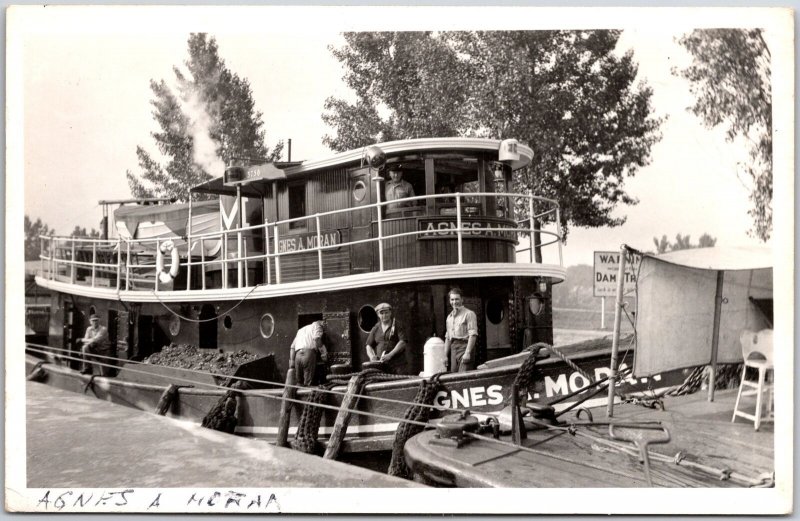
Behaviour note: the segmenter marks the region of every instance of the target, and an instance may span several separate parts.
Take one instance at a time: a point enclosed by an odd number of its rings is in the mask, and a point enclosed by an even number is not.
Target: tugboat
[[[442,370],[441,364],[425,367],[423,345],[440,350],[449,308],[448,290],[455,285],[461,289],[465,306],[477,314],[476,370],[442,375],[442,389],[434,402],[443,410],[469,406],[472,411],[498,412],[506,401],[524,349],[538,343],[553,344],[551,287],[564,279],[559,208],[555,200],[511,191],[513,175],[531,162],[533,150],[513,139],[429,138],[387,142],[316,161],[230,165],[222,176],[192,188],[187,203],[120,206],[113,214],[115,238],[43,237],[38,285],[50,291],[49,359],[73,359],[70,365],[40,364],[52,384],[81,392],[92,378],[94,392],[99,398],[153,410],[171,384],[182,385],[165,414],[197,422],[227,391],[218,387],[200,388],[196,374],[136,363],[172,344],[196,346],[200,352],[227,354],[243,350],[273,362],[247,374],[263,388],[240,396],[235,433],[274,440],[278,434],[282,383],[289,368],[289,347],[299,328],[323,320],[329,360],[319,373],[354,374],[369,360],[364,346],[369,332],[378,321],[377,304],[390,302],[408,335],[402,374],[390,381],[367,383],[348,430],[343,451],[374,450],[388,447],[408,402],[412,401],[423,377]],[[107,326],[111,345],[122,368],[116,377],[89,377],[76,372],[81,338],[92,314]],[[571,368],[554,359],[537,391],[552,396],[569,394],[589,383]],[[321,418],[320,439],[331,435],[342,398],[343,386]],[[398,171],[410,188],[397,200],[386,189],[386,171]],[[599,356],[584,356],[583,369],[600,374],[608,361]],[[29,370],[38,361],[28,357]]]

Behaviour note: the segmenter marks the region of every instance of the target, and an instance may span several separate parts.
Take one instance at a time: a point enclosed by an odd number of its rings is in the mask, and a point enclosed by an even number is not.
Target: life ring
[[[167,240],[160,245],[157,251],[156,262],[156,269],[160,282],[166,284],[171,283],[177,276],[180,264],[179,255],[178,251],[172,240]],[[171,263],[168,270],[164,270],[164,256],[165,250],[171,250]]]

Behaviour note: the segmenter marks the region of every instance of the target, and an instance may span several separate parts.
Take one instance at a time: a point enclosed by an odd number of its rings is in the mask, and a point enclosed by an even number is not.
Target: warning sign
[[[595,297],[615,297],[617,289],[617,280],[619,269],[619,265],[620,251],[594,251],[594,281],[593,288]],[[634,290],[641,261],[641,256],[630,252],[626,253],[626,259],[624,287],[624,294]]]

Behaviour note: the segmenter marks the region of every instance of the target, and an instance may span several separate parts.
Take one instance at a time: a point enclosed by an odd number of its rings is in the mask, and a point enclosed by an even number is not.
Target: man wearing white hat
[[[406,365],[403,353],[407,343],[407,339],[404,329],[397,324],[393,314],[392,306],[387,303],[381,303],[375,308],[380,320],[371,330],[366,342],[366,350],[370,361],[382,361],[387,372],[398,374],[405,374]]]
[[[98,376],[103,374],[102,366],[98,364],[90,364],[91,360],[98,360],[90,355],[103,355],[107,356],[110,354],[109,343],[109,334],[107,328],[101,325],[97,314],[90,315],[90,325],[87,329],[84,338],[80,339],[83,345],[81,349],[83,360],[81,374],[92,374],[92,367],[95,366]],[[102,362],[111,363],[106,359],[101,359]]]

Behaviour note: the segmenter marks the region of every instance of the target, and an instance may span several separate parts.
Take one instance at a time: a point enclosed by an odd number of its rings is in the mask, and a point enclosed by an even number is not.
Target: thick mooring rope
[[[594,378],[587,372],[581,368],[577,365],[565,355],[556,348],[552,346],[545,344],[540,344],[546,347],[555,355],[566,364],[575,371],[582,375],[588,382],[594,382]],[[541,345],[539,344],[533,344],[536,345]]]
[[[312,390],[303,408],[298,424],[295,438],[291,443],[292,448],[309,454],[314,453],[316,446],[323,409],[315,405],[323,403],[328,395],[324,387],[317,387]]]
[[[237,398],[240,394],[237,390],[249,387],[245,382],[237,381],[231,387],[218,401],[206,415],[203,419],[201,425],[204,427],[223,432],[233,434],[238,423],[238,419],[236,414],[237,408]]]
[[[536,343],[530,346],[531,354],[521,365],[515,378],[514,385],[520,394],[519,398],[522,402],[526,399],[528,390],[538,371],[535,366],[538,360],[537,356],[540,348],[550,348],[550,344],[542,343]]]
[[[404,445],[409,439],[422,431],[424,427],[420,426],[419,423],[427,423],[431,410],[428,406],[432,404],[435,397],[441,386],[439,380],[441,373],[432,376],[429,380],[422,380],[414,400],[414,404],[405,411],[403,420],[398,426],[393,443],[391,460],[388,471],[389,475],[411,479],[413,475],[406,462],[404,452]]]
[[[163,392],[155,408],[155,413],[158,415],[164,416],[170,409],[174,401],[178,394],[178,390],[182,387],[191,387],[193,386],[170,384],[168,388]]]

